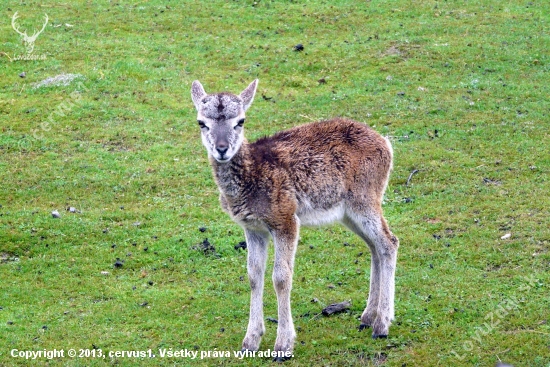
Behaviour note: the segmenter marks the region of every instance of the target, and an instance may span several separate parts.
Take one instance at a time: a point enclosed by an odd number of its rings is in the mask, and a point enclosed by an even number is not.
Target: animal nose
[[[222,142],[222,143],[217,144],[216,149],[218,153],[219,153],[222,158],[228,150],[228,145],[226,142]]]

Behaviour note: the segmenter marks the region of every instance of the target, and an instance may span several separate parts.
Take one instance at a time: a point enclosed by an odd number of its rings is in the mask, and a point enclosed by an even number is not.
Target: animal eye
[[[201,129],[205,129],[209,130],[209,129],[203,121],[199,120],[198,119],[198,124]]]
[[[245,121],[245,119],[243,118],[238,121],[236,126],[241,127],[242,127]]]

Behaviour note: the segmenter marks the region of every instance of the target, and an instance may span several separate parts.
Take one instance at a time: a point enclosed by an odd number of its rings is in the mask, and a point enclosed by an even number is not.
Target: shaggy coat
[[[372,326],[374,338],[387,336],[394,313],[394,278],[399,241],[391,232],[382,214],[381,204],[392,167],[392,149],[389,141],[364,124],[347,119],[339,118],[303,125],[248,143],[243,137],[244,113],[252,103],[257,85],[256,79],[239,96],[226,93],[207,95],[199,81],[193,82],[192,97],[198,112],[198,118],[203,143],[208,151],[215,179],[219,188],[222,208],[245,230],[248,252],[248,271],[251,288],[250,316],[247,332],[242,345],[243,349],[258,350],[261,338],[265,330],[263,318],[263,289],[268,239],[273,238],[275,249],[275,262],[272,278],[278,301],[278,326],[275,352],[293,352],[295,333],[291,314],[290,301],[294,263],[300,225],[319,225],[339,221],[361,237],[371,250],[372,260],[369,297],[361,319],[360,330]],[[282,355],[275,360],[285,360]]]

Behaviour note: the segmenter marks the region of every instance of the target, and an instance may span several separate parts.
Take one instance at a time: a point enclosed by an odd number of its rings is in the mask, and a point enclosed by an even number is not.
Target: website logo
[[[15,12],[12,18],[11,24],[13,29],[22,37],[25,46],[26,54],[24,55],[14,56],[14,59],[10,58],[10,61],[23,60],[45,60],[47,55],[35,55],[33,54],[35,43],[38,37],[45,29],[48,23],[49,19],[47,14],[45,14],[45,19],[41,29],[33,32],[31,36],[28,35],[26,30],[21,30],[19,25],[15,22],[19,17],[17,12]]]

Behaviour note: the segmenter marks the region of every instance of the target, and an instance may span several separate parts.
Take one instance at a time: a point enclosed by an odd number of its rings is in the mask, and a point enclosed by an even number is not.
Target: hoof
[[[363,331],[365,329],[369,328],[370,326],[366,324],[360,324],[359,329],[359,331]]]
[[[373,334],[372,337],[374,339],[387,339],[388,337],[388,335],[382,335],[384,334],[377,335],[379,334]]]

